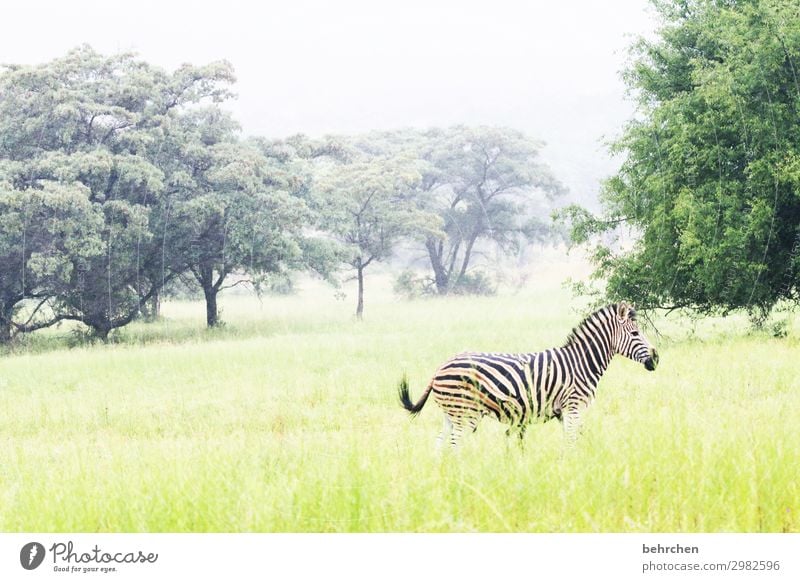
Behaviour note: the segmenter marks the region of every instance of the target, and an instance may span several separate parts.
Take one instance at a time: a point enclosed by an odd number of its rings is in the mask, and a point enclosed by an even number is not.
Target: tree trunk
[[[358,291],[358,298],[357,305],[356,316],[358,320],[362,320],[363,316],[363,312],[364,302],[363,298],[364,284],[364,266],[363,266],[360,258],[359,257],[357,267]]]
[[[466,273],[470,260],[473,247],[476,241],[478,236],[477,234],[473,234],[469,240],[467,245],[463,259],[462,265],[457,279],[457,283],[461,283]]]
[[[111,330],[111,327],[103,325],[104,326],[91,326],[91,332],[92,336],[100,340],[104,343],[108,343],[108,336]]]
[[[12,324],[15,300],[11,298],[11,300],[0,302],[0,345],[10,344],[13,336],[12,332],[13,326]]]
[[[12,339],[12,335],[11,322],[4,320],[0,320],[0,345],[6,345],[10,343]]]
[[[13,306],[5,302],[0,303],[0,345],[4,345],[11,342],[12,334],[12,319],[11,315],[13,312]]]
[[[141,307],[141,315],[145,321],[150,322],[157,320],[160,314],[160,302],[158,293],[156,290],[148,300],[142,300]]]
[[[149,316],[151,320],[157,320],[160,316],[160,309],[161,305],[160,298],[160,292],[156,291],[153,295],[149,301],[150,307],[149,312]]]
[[[219,323],[217,300],[218,289],[211,285],[203,287],[206,304],[206,311],[207,327],[211,328],[216,327]]]
[[[449,278],[445,268],[441,261],[441,253],[437,252],[436,244],[436,240],[428,240],[426,244],[431,265],[434,272],[434,277],[437,293],[440,295],[446,295],[449,290]]]
[[[436,288],[439,295],[447,295],[449,292],[449,278],[443,265],[439,264],[433,264],[435,279]]]

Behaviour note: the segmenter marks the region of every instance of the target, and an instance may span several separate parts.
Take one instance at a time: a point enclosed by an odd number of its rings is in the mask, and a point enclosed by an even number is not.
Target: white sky
[[[614,169],[601,145],[601,138],[615,136],[631,113],[619,75],[633,37],[652,31],[654,19],[646,0],[468,1],[325,1],[243,2],[239,0],[180,2],[142,0],[135,2],[73,0],[59,1],[18,0],[4,3],[0,16],[0,63],[36,63],[52,59],[85,42],[104,53],[132,50],[151,62],[171,69],[184,62],[199,64],[225,58],[236,67],[238,99],[229,106],[247,133],[278,137],[300,132],[312,135],[411,126],[444,126],[459,123],[513,126],[548,142],[544,157],[579,200],[594,197],[600,179]]]

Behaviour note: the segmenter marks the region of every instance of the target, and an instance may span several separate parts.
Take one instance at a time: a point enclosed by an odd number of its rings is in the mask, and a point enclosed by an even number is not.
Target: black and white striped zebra
[[[407,378],[402,379],[398,393],[403,407],[413,415],[418,414],[431,394],[444,413],[444,427],[438,438],[439,445],[448,438],[454,448],[466,430],[475,431],[482,416],[494,416],[497,420],[511,425],[506,434],[516,431],[521,441],[528,424],[535,420],[546,421],[555,417],[561,421],[567,446],[574,444],[585,410],[594,398],[598,383],[614,355],[619,354],[643,364],[648,371],[656,370],[659,355],[637,327],[635,308],[624,302],[605,307],[591,314],[573,329],[564,346],[533,353],[489,353],[467,352],[456,355],[439,368],[418,402],[412,403]]]

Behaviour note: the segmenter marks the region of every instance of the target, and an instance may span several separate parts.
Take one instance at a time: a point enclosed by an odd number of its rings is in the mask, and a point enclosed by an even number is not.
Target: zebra
[[[522,445],[526,428],[534,419],[545,422],[555,417],[562,423],[565,447],[570,448],[574,445],[582,423],[583,414],[594,398],[598,383],[614,355],[619,354],[642,364],[649,371],[655,371],[659,360],[658,353],[638,328],[635,309],[625,301],[601,308],[587,317],[571,331],[564,346],[533,353],[497,353],[465,352],[458,354],[440,366],[417,403],[410,400],[408,379],[405,375],[399,385],[399,397],[402,405],[413,417],[421,411],[431,393],[444,414],[444,426],[437,439],[437,449],[449,437],[450,445],[455,449],[466,429],[475,432],[482,416],[493,416],[499,421],[510,425],[506,435],[516,432]]]

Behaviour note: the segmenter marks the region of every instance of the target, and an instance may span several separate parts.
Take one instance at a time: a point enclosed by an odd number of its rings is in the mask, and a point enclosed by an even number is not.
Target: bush
[[[393,288],[394,293],[408,299],[412,299],[427,295],[434,294],[435,292],[429,279],[417,276],[413,270],[407,269],[400,273],[395,282]]]
[[[469,295],[488,296],[496,294],[497,289],[487,274],[483,272],[476,272],[472,274],[466,274],[456,283],[451,287],[451,293],[455,295]]]
[[[429,277],[419,276],[412,270],[408,269],[400,273],[395,282],[393,289],[395,293],[409,299],[437,294],[435,284]],[[467,274],[450,287],[450,295],[474,295],[485,296],[494,295],[497,289],[488,275],[482,271],[471,274]]]
[[[773,337],[778,338],[783,338],[787,337],[789,332],[788,330],[789,322],[787,319],[784,319],[773,322],[770,331]]]
[[[296,289],[294,281],[288,273],[270,273],[261,276],[257,281],[256,288],[258,292],[270,295],[288,296],[296,294]]]

